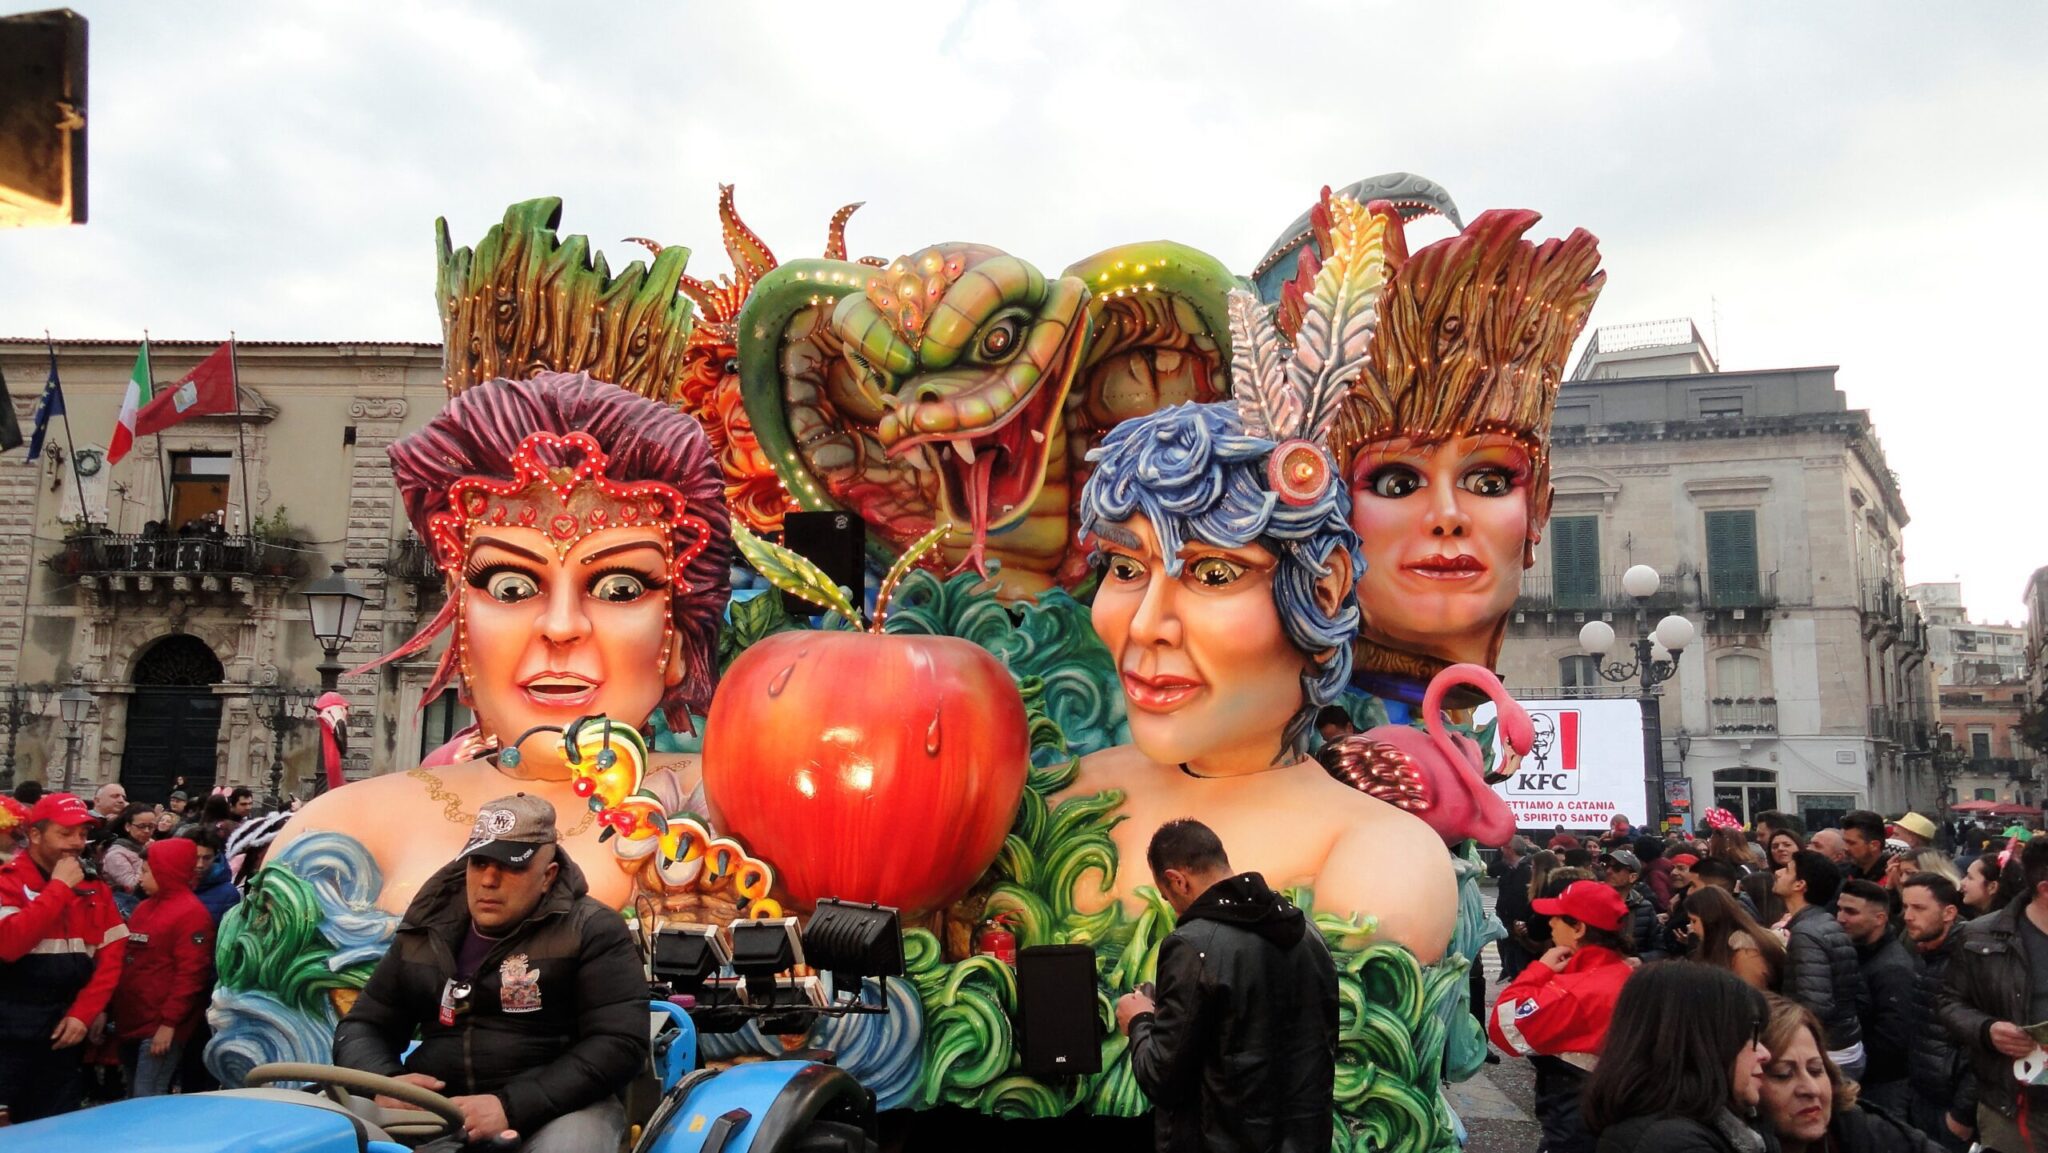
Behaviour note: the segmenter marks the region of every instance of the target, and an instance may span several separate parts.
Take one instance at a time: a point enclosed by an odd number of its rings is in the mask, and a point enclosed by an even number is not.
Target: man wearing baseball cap
[[[1579,1098],[1586,1076],[1602,1046],[1621,987],[1631,973],[1634,948],[1623,927],[1629,918],[1629,907],[1611,885],[1594,879],[1571,882],[1561,893],[1531,902],[1535,914],[1549,917],[1553,947],[1504,988],[1488,1020],[1492,1043],[1506,1052],[1531,1059],[1536,1072],[1535,1103],[1546,1150],[1592,1150],[1593,1140],[1579,1115]]]
[[[105,884],[87,878],[79,860],[95,818],[83,801],[69,793],[44,794],[29,811],[25,850],[0,867],[0,1100],[16,1123],[74,1110],[82,1098],[81,1062],[88,1030],[105,1010],[120,975],[127,930]]]
[[[617,1148],[625,1134],[625,1116],[618,1096],[649,1060],[648,988],[637,944],[617,912],[590,897],[583,873],[559,845],[554,808],[540,796],[520,793],[481,806],[463,851],[423,885],[350,1013],[336,1028],[335,1063],[420,1084],[450,1097],[468,1121],[455,1143],[494,1141],[532,1153]],[[417,1033],[420,1044],[401,1064],[398,1056]]]

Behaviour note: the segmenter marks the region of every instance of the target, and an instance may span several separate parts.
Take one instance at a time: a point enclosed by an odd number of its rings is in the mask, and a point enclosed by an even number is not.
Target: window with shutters
[[[1590,608],[1599,606],[1601,593],[1599,571],[1598,518],[1593,516],[1554,517],[1551,522],[1552,564],[1556,603],[1559,608]]]
[[[1971,759],[1979,761],[1992,759],[1992,734],[1987,730],[1973,730],[1969,735],[1971,747]]]
[[[1709,598],[1715,607],[1739,606],[1757,603],[1762,592],[1757,547],[1756,514],[1754,510],[1707,511],[1705,518],[1707,543]]]
[[[1565,689],[1564,695],[1569,699],[1597,696],[1601,681],[1596,657],[1585,654],[1576,654],[1563,657],[1559,660],[1560,683]]]

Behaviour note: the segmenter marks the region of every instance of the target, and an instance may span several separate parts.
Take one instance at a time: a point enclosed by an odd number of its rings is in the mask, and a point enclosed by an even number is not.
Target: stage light
[[[762,1005],[773,1004],[777,976],[804,963],[804,952],[796,917],[766,919],[742,919],[731,922],[729,933],[731,944],[730,964],[735,974],[744,982],[750,1001]]]
[[[834,995],[849,991],[857,995],[862,979],[903,975],[905,964],[899,914],[896,909],[875,904],[856,904],[828,898],[819,901],[803,934],[804,951],[811,967],[832,972]]]
[[[654,979],[668,983],[673,991],[680,994],[695,994],[730,961],[730,954],[716,926],[704,925],[666,926],[656,934],[651,968]]]

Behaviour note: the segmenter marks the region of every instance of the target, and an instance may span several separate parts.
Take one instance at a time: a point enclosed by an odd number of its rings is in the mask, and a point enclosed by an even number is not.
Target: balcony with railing
[[[442,583],[443,575],[430,546],[410,532],[403,537],[391,543],[389,553],[383,567],[387,575],[393,579],[419,585],[438,585]]]
[[[1643,608],[1658,612],[1680,611],[1685,606],[1694,581],[1692,575],[1685,572],[1661,575],[1659,588],[1642,602],[1628,595],[1622,585],[1620,571],[1588,574],[1548,574],[1524,577],[1515,608],[1525,612],[1595,612]]]
[[[1777,603],[1776,571],[1738,570],[1724,572],[1710,571],[1705,574],[1704,607],[1715,609],[1741,609],[1774,607]]]
[[[1710,700],[1710,720],[1715,733],[1732,735],[1753,734],[1774,734],[1778,731],[1777,702],[1774,697],[1723,697]]]
[[[91,530],[72,534],[43,562],[53,571],[76,580],[86,588],[122,588],[132,576],[145,589],[156,577],[193,578],[215,583],[221,576],[296,579],[306,574],[308,551],[295,539],[238,534],[208,534],[119,533]]]

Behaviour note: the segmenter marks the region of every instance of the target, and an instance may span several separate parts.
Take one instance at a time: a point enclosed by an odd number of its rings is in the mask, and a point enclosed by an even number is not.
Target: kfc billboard
[[[1522,701],[1534,728],[1533,748],[1509,777],[1491,786],[1512,811],[1518,829],[1605,829],[1615,814],[1625,814],[1633,825],[1646,825],[1652,817],[1646,810],[1643,718],[1639,701],[1625,697],[1558,701]],[[1494,720],[1495,708],[1489,703],[1476,711],[1475,723],[1482,726]],[[1501,748],[1496,740],[1495,763],[1500,764]]]

